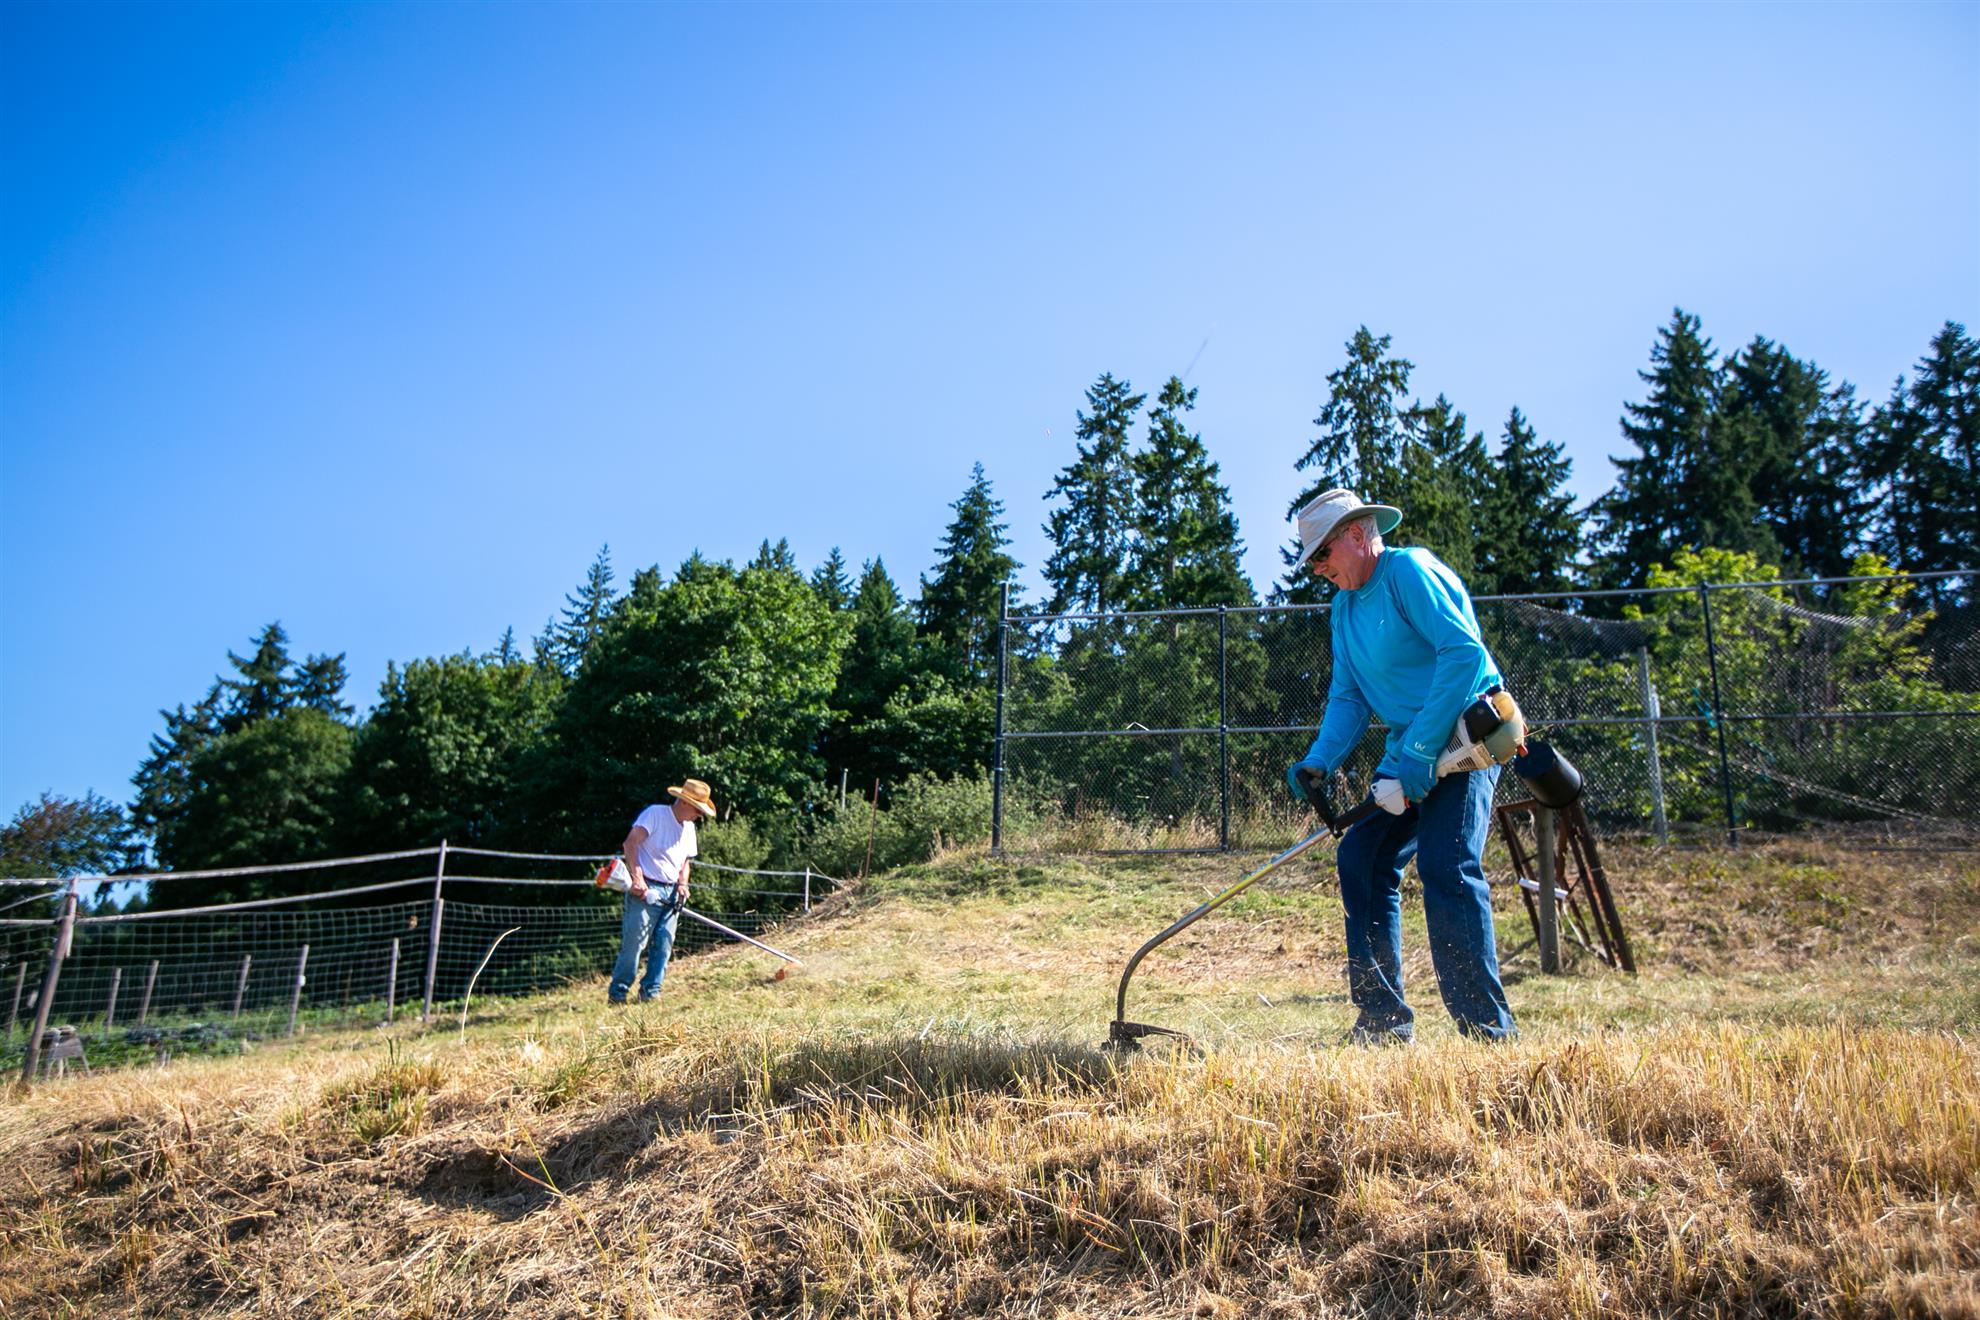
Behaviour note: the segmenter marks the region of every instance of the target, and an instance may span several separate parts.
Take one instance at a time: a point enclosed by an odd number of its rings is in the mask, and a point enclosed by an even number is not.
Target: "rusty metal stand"
[[[1585,813],[1579,801],[1555,812],[1555,896],[1565,914],[1564,932],[1575,942],[1608,965],[1634,975],[1637,968]],[[1538,832],[1534,824],[1540,804],[1532,798],[1501,804],[1494,813],[1538,941],[1541,921],[1534,897],[1539,893],[1541,870],[1536,848],[1526,831]]]

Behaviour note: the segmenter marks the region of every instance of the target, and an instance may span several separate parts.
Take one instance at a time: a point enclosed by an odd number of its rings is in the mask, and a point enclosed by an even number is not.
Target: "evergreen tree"
[[[341,700],[341,693],[347,681],[347,672],[344,652],[333,655],[312,655],[296,666],[290,705],[318,710],[336,720],[348,722],[355,713],[355,707]]]
[[[1480,527],[1471,587],[1474,595],[1545,593],[1569,590],[1572,584],[1571,569],[1580,550],[1583,523],[1565,486],[1572,470],[1559,443],[1542,443],[1530,423],[1515,406],[1507,417],[1497,457],[1490,467],[1490,482],[1480,501]]]
[[[1826,373],[1758,335],[1753,342],[1727,361],[1720,410],[1731,441],[1751,470],[1749,480],[1759,514],[1771,530],[1789,572],[1838,577],[1849,572],[1864,505],[1856,472],[1863,423],[1849,383],[1830,389]]]
[[[1963,325],[1948,320],[1936,335],[1909,385],[1900,377],[1889,402],[1873,419],[1866,468],[1876,483],[1881,506],[1873,527],[1898,566],[1910,572],[1972,567],[1980,541],[1980,341],[1968,336]],[[1933,589],[1939,600],[1965,599],[1974,584],[1957,581]]]
[[[1484,531],[1481,516],[1492,482],[1482,433],[1467,433],[1468,419],[1441,394],[1432,405],[1413,407],[1405,416],[1406,438],[1402,446],[1399,484],[1394,502],[1407,512],[1403,524],[1387,539],[1396,545],[1419,545],[1432,551],[1478,594],[1484,594],[1475,583],[1474,548]]]
[[[1348,362],[1328,376],[1329,399],[1312,423],[1322,429],[1295,465],[1297,471],[1315,473],[1289,507],[1288,517],[1325,490],[1337,487],[1351,488],[1363,501],[1391,503],[1398,497],[1402,482],[1400,466],[1405,427],[1397,405],[1407,395],[1412,363],[1399,357],[1389,357],[1390,336],[1375,337],[1364,324],[1346,344]],[[1282,554],[1289,569],[1274,599],[1292,603],[1313,603],[1321,598],[1319,583],[1305,567],[1294,567],[1301,550],[1296,536]]]
[[[876,558],[865,565],[850,608],[853,628],[852,639],[839,674],[833,705],[845,714],[847,727],[877,716],[886,701],[918,667],[917,642],[914,621],[882,561]]]
[[[217,680],[205,695],[189,712],[183,703],[171,711],[159,711],[166,724],[163,732],[152,736],[148,754],[131,781],[137,790],[131,809],[131,822],[143,835],[155,841],[184,812],[191,793],[191,766],[194,756],[220,732],[220,711],[223,704],[223,691]]]
[[[152,738],[149,753],[132,780],[137,790],[131,814],[133,824],[154,841],[162,864],[184,866],[189,846],[197,853],[198,845],[172,844],[203,791],[198,771],[199,760],[218,742],[305,709],[344,728],[354,709],[340,699],[346,676],[344,655],[313,655],[299,665],[289,658],[287,634],[279,622],[271,622],[258,634],[253,654],[246,658],[227,652],[236,678],[216,678],[205,697],[189,711],[182,704],[172,711],[161,711],[166,730]],[[216,791],[229,791],[224,781]]]
[[[938,551],[939,558],[934,579],[921,578],[918,610],[921,633],[933,641],[957,677],[985,678],[994,660],[1001,588],[1021,566],[1004,549],[1009,543],[1006,524],[1000,521],[1005,506],[995,498],[981,462],[974,464],[970,486],[951,506],[956,514]]]
[[[588,571],[586,579],[574,593],[567,594],[561,620],[547,628],[547,645],[542,647],[565,674],[575,674],[602,636],[612,614],[614,595],[612,588],[613,578],[608,545],[603,545]]]
[[[781,538],[773,547],[766,537],[760,544],[759,551],[746,567],[788,573],[795,575],[799,572],[795,556],[786,538]]]
[[[1129,457],[1134,483],[1134,557],[1124,581],[1124,604],[1136,610],[1254,603],[1253,589],[1240,566],[1242,547],[1236,518],[1229,508],[1229,490],[1218,481],[1218,465],[1210,459],[1200,435],[1188,432],[1181,416],[1194,408],[1197,391],[1186,389],[1174,375],[1165,384],[1151,413],[1147,448]]]
[[[828,607],[836,611],[848,608],[853,602],[853,585],[847,577],[845,561],[838,546],[834,546],[828,558],[813,572],[810,580],[814,590]]]
[[[1638,373],[1651,390],[1644,403],[1627,403],[1621,430],[1638,451],[1635,456],[1614,458],[1619,483],[1595,505],[1600,551],[1595,567],[1599,586],[1640,587],[1653,563],[1669,563],[1678,547],[1715,548],[1778,562],[1778,549],[1768,528],[1760,521],[1751,483],[1758,456],[1741,448],[1745,433],[1720,412],[1721,379],[1698,318],[1678,308],[1652,350],[1652,371]]]
[[[491,656],[495,663],[505,665],[521,662],[521,653],[516,644],[513,626],[508,626],[505,630]]]
[[[232,732],[256,721],[280,714],[290,706],[295,691],[290,674],[291,660],[287,648],[288,637],[285,630],[278,621],[267,624],[257,638],[254,653],[245,659],[229,651],[227,657],[240,677],[218,681],[227,698],[220,717],[221,732]]]
[[[1063,501],[1063,507],[1052,509],[1044,529],[1052,548],[1043,573],[1054,592],[1050,607],[1054,612],[1078,609],[1101,611],[1122,608],[1122,582],[1129,560],[1134,519],[1132,484],[1129,463],[1130,427],[1146,396],[1132,394],[1130,384],[1105,372],[1085,394],[1092,412],[1078,412],[1075,460],[1059,473],[1045,499]]]

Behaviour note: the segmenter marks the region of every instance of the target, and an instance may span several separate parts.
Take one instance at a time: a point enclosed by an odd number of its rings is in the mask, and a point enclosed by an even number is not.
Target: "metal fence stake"
[[[1639,686],[1646,719],[1644,729],[1648,756],[1647,763],[1652,809],[1654,835],[1659,846],[1669,843],[1658,738],[1658,722],[1661,717],[1660,699],[1652,681],[1647,647],[1637,647]]]
[[[807,865],[804,871],[803,886],[803,910],[807,915],[811,910],[811,885],[812,873],[811,868]]]
[[[992,782],[993,792],[991,854],[1000,854],[1002,847],[1002,814],[1005,767],[1005,700],[1008,670],[1007,655],[1010,585],[1007,580],[1001,587],[998,633],[998,653],[995,701]]]
[[[40,993],[35,1004],[35,1021],[25,1048],[22,1077],[23,1083],[32,1083],[41,1057],[43,1037],[46,1031],[59,978],[61,964],[69,952],[77,903],[75,888],[72,883],[65,895],[51,948],[49,964]]]
[[[1560,965],[1556,895],[1556,843],[1554,810],[1536,803],[1534,810],[1538,871],[1538,942],[1541,971],[1547,974],[1559,973]]]
[[[152,959],[149,964],[144,991],[143,990],[137,1021],[140,1026],[146,1023],[160,963],[158,959]]]
[[[395,1012],[396,983],[400,956],[400,941],[398,937],[391,939],[386,982],[386,1004],[384,1022],[388,1024],[393,1020]]]
[[[1731,784],[1726,743],[1726,721],[1717,662],[1709,584],[1701,583],[1698,588],[1703,614],[1706,644],[1711,675],[1713,698],[1713,722],[1717,732],[1717,745],[1729,845],[1736,847],[1738,843],[1738,823]]]
[[[429,1022],[435,991],[443,904],[442,893],[446,863],[447,843],[444,838],[440,844],[435,878],[429,928],[429,944],[421,1022]]]
[[[296,1022],[302,990],[305,984],[305,971],[310,946],[304,942],[299,951],[292,991],[286,1034],[292,1038],[296,1032]]]
[[[114,1027],[116,1008],[119,996],[123,968],[117,967],[113,971],[106,1005],[104,1027],[107,1032]]]
[[[245,989],[248,981],[252,959],[252,953],[245,953],[243,957],[237,981],[237,985],[232,1004],[232,1018],[237,1020],[241,1012]]]

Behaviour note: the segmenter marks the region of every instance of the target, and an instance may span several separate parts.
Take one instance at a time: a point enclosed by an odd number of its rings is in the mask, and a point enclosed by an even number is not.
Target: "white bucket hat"
[[[1302,549],[1294,568],[1303,567],[1319,548],[1345,520],[1364,514],[1375,514],[1377,534],[1386,535],[1402,522],[1402,512],[1393,506],[1363,503],[1353,492],[1343,488],[1336,488],[1322,493],[1302,507],[1295,516]]]

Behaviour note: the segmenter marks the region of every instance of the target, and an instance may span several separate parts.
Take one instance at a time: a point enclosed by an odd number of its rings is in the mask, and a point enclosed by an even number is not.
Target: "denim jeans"
[[[1493,1039],[1511,1038],[1517,1031],[1499,976],[1489,891],[1482,865],[1482,852],[1490,826],[1492,798],[1500,770],[1496,768],[1455,774],[1440,780],[1426,799],[1397,816],[1379,812],[1350,828],[1337,849],[1337,861],[1346,920],[1347,972],[1351,999],[1358,1011],[1357,1033],[1408,1038],[1413,1032],[1414,1014],[1404,999],[1401,959],[1400,886],[1404,867],[1414,855],[1421,881],[1430,950],[1442,1000],[1464,1034]]]
[[[642,949],[648,950],[647,970],[640,984],[640,1000],[652,1000],[659,995],[679,920],[678,891],[670,888],[662,902],[650,903],[627,894],[624,901],[621,948],[614,966],[608,993],[613,1002],[624,1002],[635,978]]]

